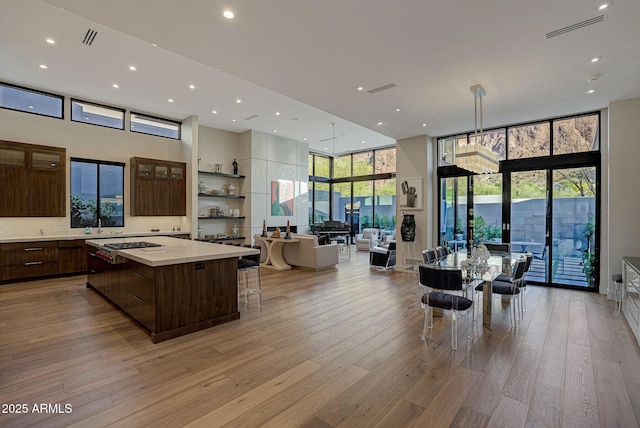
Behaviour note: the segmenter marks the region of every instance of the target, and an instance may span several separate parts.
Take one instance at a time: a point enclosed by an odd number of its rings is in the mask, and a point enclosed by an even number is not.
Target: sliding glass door
[[[548,282],[548,250],[546,240],[549,225],[547,220],[548,210],[547,170],[538,170],[534,171],[516,172],[510,174],[510,186],[511,190],[510,197],[510,221],[505,221],[510,224],[510,243],[513,252],[531,252],[533,256],[532,264],[526,277],[527,280],[542,283]]]
[[[596,204],[596,167],[586,167],[584,168],[561,169],[553,171],[553,196],[552,203],[553,219],[552,242],[552,282],[564,285],[586,287],[594,287],[596,260],[595,256]]]

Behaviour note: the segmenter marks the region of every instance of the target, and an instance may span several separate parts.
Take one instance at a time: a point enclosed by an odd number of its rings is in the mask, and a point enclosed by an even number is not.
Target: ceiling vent
[[[548,39],[588,26],[594,24],[604,21],[604,15],[599,15],[599,16],[565,27],[545,34],[547,39]]]
[[[246,120],[247,121],[255,118],[259,116],[257,114],[253,114],[255,115],[252,115],[248,117],[247,117],[243,120]]]
[[[368,91],[369,94],[373,94],[396,87],[396,84],[394,83],[391,83],[369,90]]]
[[[97,34],[97,30],[88,29],[86,33],[82,42],[82,43],[86,45],[91,46]]]

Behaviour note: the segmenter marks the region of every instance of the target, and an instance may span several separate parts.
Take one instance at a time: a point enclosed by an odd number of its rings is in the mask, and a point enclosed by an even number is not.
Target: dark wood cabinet
[[[66,209],[66,152],[65,148],[59,148],[4,141],[0,141],[0,188],[0,217],[64,217]]]
[[[130,261],[126,276],[126,311],[137,320],[151,331],[155,332],[157,327],[156,318],[155,279],[154,269],[136,262]]]
[[[43,241],[41,242],[15,243],[3,244],[4,255],[5,280],[12,280],[44,276],[54,275],[58,273],[58,249],[56,241]]]
[[[185,175],[186,163],[181,163],[141,158],[131,158],[131,215],[140,216],[181,216],[186,215],[186,179]]]
[[[58,241],[58,274],[65,274],[85,272],[87,270],[86,263],[87,258],[85,254],[84,244],[84,240],[78,239],[72,240]]]
[[[64,165],[65,161],[65,152],[38,149],[34,149],[30,151],[31,161],[31,167],[29,173],[29,215],[44,217],[48,216],[65,217],[66,201],[66,190],[65,181],[66,177]]]

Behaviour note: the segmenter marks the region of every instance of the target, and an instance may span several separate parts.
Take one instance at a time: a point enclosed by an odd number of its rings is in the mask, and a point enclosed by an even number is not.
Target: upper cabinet
[[[60,148],[10,142],[0,140],[0,182],[4,185],[0,186],[0,217],[64,217],[66,205],[66,149]]]
[[[136,216],[186,216],[186,164],[182,163],[159,160],[140,158],[131,158],[131,215]]]

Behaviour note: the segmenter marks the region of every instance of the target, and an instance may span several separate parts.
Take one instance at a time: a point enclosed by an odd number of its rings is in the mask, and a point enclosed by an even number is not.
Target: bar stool
[[[613,275],[612,276],[612,280],[614,284],[614,298],[616,306],[616,311],[620,311],[622,307],[622,275],[620,274],[615,274]]]
[[[238,292],[238,300],[244,295],[245,304],[248,304],[249,300],[249,294],[257,294],[258,300],[258,307],[261,307],[261,295],[260,270],[260,254],[255,255],[245,256],[238,259],[238,278],[237,282]],[[249,274],[254,273],[254,288],[250,287]],[[243,245],[244,247],[253,248],[260,250],[260,246]]]

